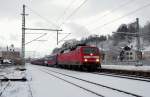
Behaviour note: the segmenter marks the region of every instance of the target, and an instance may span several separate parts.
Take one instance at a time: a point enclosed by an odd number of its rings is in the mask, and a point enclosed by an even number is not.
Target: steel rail
[[[97,72],[95,73],[91,73],[93,74],[102,75],[115,77],[128,79],[141,81],[150,82],[150,80],[148,79],[146,79],[142,77],[135,76],[129,75],[118,74],[114,73],[116,74],[112,73],[105,73]]]
[[[10,80],[5,86],[0,93],[0,97],[1,97],[4,92],[9,85],[10,85]]]
[[[106,97],[100,94],[95,92],[83,87],[69,81],[55,75],[43,70],[39,69],[39,70],[44,72],[54,77],[64,81],[77,87],[87,91],[100,97]]]
[[[45,68],[45,70],[46,70],[59,74],[72,78],[80,80],[85,82],[99,86],[104,87],[108,89],[114,90],[120,92],[133,96],[138,97],[142,97],[142,96],[132,93],[118,89],[104,85],[97,83],[93,82],[83,79],[69,75],[58,72],[51,70]]]
[[[34,97],[33,94],[29,81],[29,79],[27,82],[29,90],[31,97]]]

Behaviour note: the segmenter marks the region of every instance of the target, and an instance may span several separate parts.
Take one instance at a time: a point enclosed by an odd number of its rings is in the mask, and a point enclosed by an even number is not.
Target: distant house
[[[124,61],[136,61],[137,59],[137,52],[134,50],[128,50],[130,51],[125,51],[124,54]]]
[[[9,47],[5,48],[7,49],[1,48],[0,53],[0,62],[1,64],[5,62],[5,60],[8,60],[12,62],[13,63],[15,63],[19,60],[21,60],[20,53],[20,51],[19,50],[15,51],[14,47],[12,48],[13,47],[7,48]]]
[[[19,58],[20,56],[20,52],[16,51],[0,51],[0,57],[3,59],[8,59]]]
[[[140,52],[136,50],[131,47],[127,46],[126,45],[120,53],[123,52],[123,56],[122,54],[123,58],[122,62],[123,61],[136,61],[142,59],[142,52]]]

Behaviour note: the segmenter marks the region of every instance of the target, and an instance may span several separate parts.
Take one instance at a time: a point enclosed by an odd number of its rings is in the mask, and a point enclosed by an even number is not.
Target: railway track
[[[105,96],[99,93],[95,92],[94,93],[94,89],[93,91],[90,89],[83,87],[82,86],[72,82],[65,79],[63,78],[66,77],[71,78],[75,80],[76,80],[89,84],[99,87],[111,90],[112,91],[116,91],[114,92],[121,93],[123,96],[123,94],[126,95],[136,97],[141,97],[143,96],[139,95],[129,92],[118,89],[104,85],[97,83],[96,83],[86,80],[76,77],[62,73],[55,71],[51,70],[44,68],[46,69],[39,69],[42,71],[46,73],[59,79],[71,84],[78,87],[83,89],[96,95],[101,97],[105,97]],[[59,75],[64,76],[64,77],[57,76]],[[53,74],[54,72],[55,74]],[[56,73],[57,75],[55,75]]]
[[[10,85],[10,81],[8,81],[4,87],[3,85],[3,87],[0,91],[0,97],[2,96],[2,95],[8,87]],[[1,83],[2,83],[2,82],[1,81]]]
[[[105,69],[104,68],[100,69],[100,72],[107,73],[109,73],[119,75],[123,75],[133,77],[145,79],[150,79],[150,72],[146,71],[138,71],[132,70],[134,71],[128,70],[121,70],[117,69],[119,70],[115,69]]]
[[[106,97],[100,94],[90,90],[81,86],[69,81],[55,75],[43,70],[40,70],[52,76],[64,81],[77,87],[92,93],[93,94],[94,94],[100,97]]]
[[[99,72],[99,70],[96,72],[95,72],[91,74],[103,75],[115,77],[122,78],[130,79],[135,80],[141,81],[150,82],[150,76],[142,76],[142,72],[140,75],[140,76],[137,74],[131,74],[131,71],[127,71],[124,73],[124,70],[123,73],[120,69],[120,71],[116,70],[118,71],[114,70],[111,70],[109,73],[109,69],[107,70],[106,68],[105,70],[101,69]],[[72,70],[75,71],[77,70]],[[89,73],[88,71],[87,73]],[[129,72],[129,74],[127,73]]]
[[[144,77],[140,77],[135,75],[131,75],[123,74],[111,73],[103,72],[105,73],[101,72],[95,72],[91,74],[93,74],[102,75],[115,77],[128,79],[141,81],[150,82],[150,79]]]
[[[20,79],[12,78],[7,78],[6,75],[0,75],[2,78],[0,78],[0,85],[1,83],[0,87],[1,87],[0,93],[0,97],[3,97],[3,93],[5,92],[8,87],[9,89],[10,84],[12,84],[12,82],[17,81],[24,82],[28,80],[25,78]],[[5,86],[2,84],[5,83]],[[11,73],[12,73],[12,72],[11,71]],[[8,74],[9,74],[9,73],[8,72]]]
[[[30,84],[29,80],[28,79],[27,84],[29,89],[30,97],[34,97],[33,94]]]
[[[93,74],[102,75],[115,77],[122,78],[130,79],[140,81],[150,82],[150,77],[139,76],[135,75],[126,74],[120,73],[115,73],[107,72],[100,71],[92,73]],[[72,70],[75,71],[77,70]],[[65,70],[67,70],[66,68]],[[88,71],[87,73],[89,73]]]

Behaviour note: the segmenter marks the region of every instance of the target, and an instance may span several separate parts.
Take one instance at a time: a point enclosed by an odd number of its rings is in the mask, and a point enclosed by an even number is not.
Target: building
[[[2,64],[6,62],[9,63],[16,64],[20,64],[21,59],[20,52],[21,51],[17,50],[15,52],[15,49],[13,45],[10,46],[12,47],[7,47],[5,50],[3,47],[0,51],[0,63]]]

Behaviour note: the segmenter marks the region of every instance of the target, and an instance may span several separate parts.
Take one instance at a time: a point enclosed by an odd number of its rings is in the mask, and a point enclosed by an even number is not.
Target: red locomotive
[[[84,70],[88,70],[92,71],[97,69],[101,67],[101,56],[98,48],[97,47],[87,46],[75,46],[77,47],[73,47],[69,49],[62,50],[59,54],[55,55],[51,55],[44,58],[39,59],[31,61],[32,64],[40,65],[51,66],[67,68],[72,69]]]
[[[83,70],[85,69],[90,70],[94,70],[98,68],[99,67],[101,67],[101,58],[99,50],[97,47],[85,46],[77,46],[76,48],[68,49],[63,51],[59,54],[57,56],[57,65],[59,65],[59,66],[72,69],[73,68],[83,69]]]

